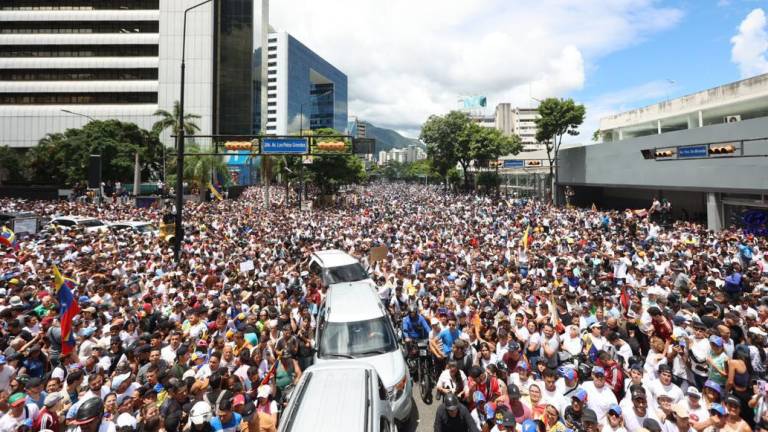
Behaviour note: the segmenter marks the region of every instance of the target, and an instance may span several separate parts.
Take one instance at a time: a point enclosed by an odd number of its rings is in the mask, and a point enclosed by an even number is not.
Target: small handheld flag
[[[74,280],[63,277],[55,263],[53,267],[54,279],[54,292],[59,303],[59,318],[61,326],[61,336],[62,346],[61,353],[64,357],[72,351],[76,343],[72,326],[73,319],[80,311],[77,300],[74,296],[73,291],[76,284]]]
[[[18,245],[16,239],[15,233],[11,229],[6,226],[3,226],[0,232],[0,243],[10,248],[18,249]]]

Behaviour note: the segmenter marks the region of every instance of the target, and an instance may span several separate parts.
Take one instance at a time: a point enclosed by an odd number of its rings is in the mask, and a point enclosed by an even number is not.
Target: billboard
[[[472,109],[479,108],[487,106],[487,98],[484,96],[471,96],[469,97],[465,97],[462,100],[464,109]]]
[[[312,137],[312,142],[309,154],[316,155],[352,154],[352,141],[350,137],[345,135],[340,135],[338,136],[318,136]]]
[[[261,139],[261,154],[267,155],[296,154],[304,154],[308,153],[309,147],[307,138],[303,137],[289,138],[279,138],[267,137]]]

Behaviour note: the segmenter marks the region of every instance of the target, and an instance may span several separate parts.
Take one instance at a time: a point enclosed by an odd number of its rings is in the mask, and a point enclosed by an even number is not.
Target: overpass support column
[[[722,200],[719,193],[708,192],[706,205],[707,213],[707,228],[716,232],[722,231],[723,227]]]

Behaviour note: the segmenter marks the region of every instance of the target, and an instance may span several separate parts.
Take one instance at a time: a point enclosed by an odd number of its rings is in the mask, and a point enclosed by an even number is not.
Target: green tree
[[[173,113],[159,108],[153,115],[161,118],[153,125],[152,131],[158,135],[159,135],[167,129],[171,130],[172,134],[178,136],[179,132],[179,126],[180,105],[179,101],[174,101]],[[195,120],[200,119],[200,115],[189,113],[184,114],[183,128],[186,135],[193,135],[201,129],[195,122]]]
[[[22,183],[24,179],[23,166],[23,157],[19,150],[5,146],[0,146],[0,184],[18,183]]]
[[[421,128],[420,138],[427,146],[427,153],[436,171],[447,180],[447,175],[450,169],[455,167],[460,161],[461,156],[469,152],[469,143],[466,139],[469,135],[466,131],[473,123],[466,113],[456,111],[452,111],[444,116],[431,115]]]
[[[554,180],[552,187],[552,201],[557,204],[557,193],[556,186],[558,182],[556,166],[563,136],[567,134],[574,136],[579,134],[578,127],[583,123],[586,112],[584,105],[575,103],[572,99],[547,98],[540,103],[538,110],[540,116],[536,121],[537,129],[536,140],[545,144],[549,163],[550,179]]]
[[[184,162],[184,180],[197,189],[199,196],[199,201],[204,202],[209,183],[214,183],[215,178],[223,179],[224,182],[223,186],[227,186],[231,183],[226,163],[224,161],[223,156],[204,155],[200,147],[195,144],[188,144],[185,149],[186,156]],[[173,171],[176,169],[174,164]]]
[[[161,169],[162,157],[160,144],[156,135],[140,128],[132,123],[124,123],[117,120],[106,121],[92,121],[78,129],[68,129],[62,133],[49,134],[40,140],[38,145],[28,151],[23,164],[32,183],[63,185],[73,186],[87,178],[88,161],[91,154],[98,154],[102,156],[102,181],[112,181],[133,182],[134,158],[137,151],[142,162],[142,178],[156,178]]]
[[[307,166],[306,175],[309,180],[310,178],[323,194],[331,194],[337,192],[341,186],[350,184],[363,182],[367,178],[364,165],[361,159],[353,155],[330,155],[314,156],[312,164]],[[337,136],[342,135],[337,131],[330,128],[322,128],[311,131],[311,135],[318,136]],[[305,136],[309,131],[304,131]]]
[[[600,139],[601,135],[601,131],[602,130],[598,129],[593,132],[592,139],[593,142],[598,142]]]

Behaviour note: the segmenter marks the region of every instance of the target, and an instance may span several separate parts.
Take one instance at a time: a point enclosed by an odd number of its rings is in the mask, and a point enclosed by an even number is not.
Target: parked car
[[[359,282],[334,284],[329,290],[320,307],[317,326],[315,364],[322,364],[331,360],[350,359],[364,361],[374,366],[387,391],[387,397],[391,404],[394,417],[400,422],[404,422],[409,418],[412,407],[412,384],[407,365],[392,323],[387,312],[376,291],[365,280]]]
[[[115,231],[129,230],[139,234],[148,235],[158,235],[159,230],[156,224],[152,222],[144,221],[120,221],[118,222],[110,223],[109,228]]]
[[[50,224],[59,228],[70,229],[77,226],[80,227],[84,227],[86,231],[90,232],[101,231],[105,231],[108,229],[108,225],[104,222],[95,218],[75,216],[61,216],[55,217],[50,221]]]
[[[395,432],[395,428],[391,407],[386,390],[374,367],[367,363],[355,361],[330,361],[322,364],[313,366],[304,371],[299,382],[292,392],[287,406],[281,418],[279,432],[323,432],[350,431]]]

